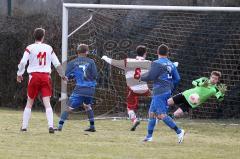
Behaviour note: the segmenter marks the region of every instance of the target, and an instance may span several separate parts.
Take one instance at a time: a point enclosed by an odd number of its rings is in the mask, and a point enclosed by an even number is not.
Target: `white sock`
[[[137,121],[137,118],[135,112],[132,110],[128,110],[128,113],[129,117],[133,124]]]
[[[28,108],[25,107],[23,114],[22,128],[23,129],[27,129],[29,120],[31,116],[31,110],[32,109]]]
[[[53,111],[51,107],[50,107],[46,109],[46,115],[48,122],[48,126],[53,128]]]

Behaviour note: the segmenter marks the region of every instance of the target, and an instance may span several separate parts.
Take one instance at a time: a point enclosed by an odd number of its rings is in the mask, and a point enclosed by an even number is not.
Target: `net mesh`
[[[178,61],[180,64],[178,68],[181,78],[180,84],[174,94],[183,91],[192,87],[191,84],[193,80],[203,76],[208,77],[213,70],[218,70],[222,72],[222,77],[221,81],[229,87],[224,102],[218,103],[215,99],[211,99],[201,107],[190,112],[190,117],[195,118],[240,118],[240,21],[239,19],[240,13],[216,12],[200,12],[146,11],[124,10],[95,10],[90,13],[87,9],[84,14],[77,14],[78,10],[72,9],[69,14],[70,20],[70,31],[79,26],[81,22],[88,19],[90,14],[94,15],[92,21],[79,30],[79,31],[69,38],[68,59],[73,58],[76,48],[79,43],[84,43],[89,44],[92,52],[89,56],[94,59],[98,67],[99,75],[94,107],[95,114],[103,116],[126,116],[126,94],[127,88],[123,70],[108,65],[101,60],[101,56],[106,55],[115,59],[122,59],[136,56],[135,51],[136,46],[141,44],[147,46],[148,50],[148,60],[157,60],[156,51],[157,47],[162,43],[167,44],[170,48],[170,59],[173,61]],[[141,117],[146,117],[148,109],[151,99],[147,97],[140,97],[139,106],[139,113]],[[70,93],[75,84],[68,87]],[[171,108],[171,112],[176,108]]]

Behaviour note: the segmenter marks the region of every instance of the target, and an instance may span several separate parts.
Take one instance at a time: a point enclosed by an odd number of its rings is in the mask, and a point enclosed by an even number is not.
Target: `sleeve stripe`
[[[30,52],[27,48],[24,50],[30,54]]]

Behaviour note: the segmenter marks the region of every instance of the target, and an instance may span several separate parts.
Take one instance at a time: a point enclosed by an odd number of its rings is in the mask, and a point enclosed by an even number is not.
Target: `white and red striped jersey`
[[[56,69],[60,64],[59,60],[58,59],[51,46],[47,44],[39,42],[36,42],[26,47],[24,54],[18,66],[18,70],[17,75],[19,76],[25,73],[25,67],[28,61],[29,61],[29,64],[27,70],[28,73],[37,72],[51,73],[51,63],[53,64]]]
[[[122,69],[125,71],[126,82],[128,87],[135,93],[136,93],[140,94],[145,93],[150,90],[149,89],[148,86],[146,82],[140,81],[135,76],[135,75],[140,73],[141,75],[147,73],[151,67],[151,61],[143,59],[145,58],[138,56],[134,59],[133,58],[129,58],[122,60],[117,60],[111,59],[107,57],[103,58],[106,62],[112,65]]]

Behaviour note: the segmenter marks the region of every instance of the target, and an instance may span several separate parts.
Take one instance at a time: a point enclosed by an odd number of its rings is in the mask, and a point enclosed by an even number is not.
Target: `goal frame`
[[[62,18],[62,63],[63,63],[67,61],[68,43],[68,37],[75,33],[79,29],[86,24],[91,20],[92,16],[91,16],[89,20],[84,23],[75,30],[72,33],[68,34],[68,10],[72,8],[91,9],[105,9],[126,10],[146,10],[173,11],[199,11],[203,12],[207,11],[216,12],[240,12],[240,7],[212,7],[192,6],[164,6],[144,5],[124,5],[104,4],[91,4],[71,3],[63,3]],[[64,99],[67,99],[67,85],[63,82],[65,81],[61,80],[61,99],[60,97],[61,105],[61,113],[65,108],[65,104],[63,103]],[[66,70],[66,66],[64,64],[63,68],[64,72]]]

